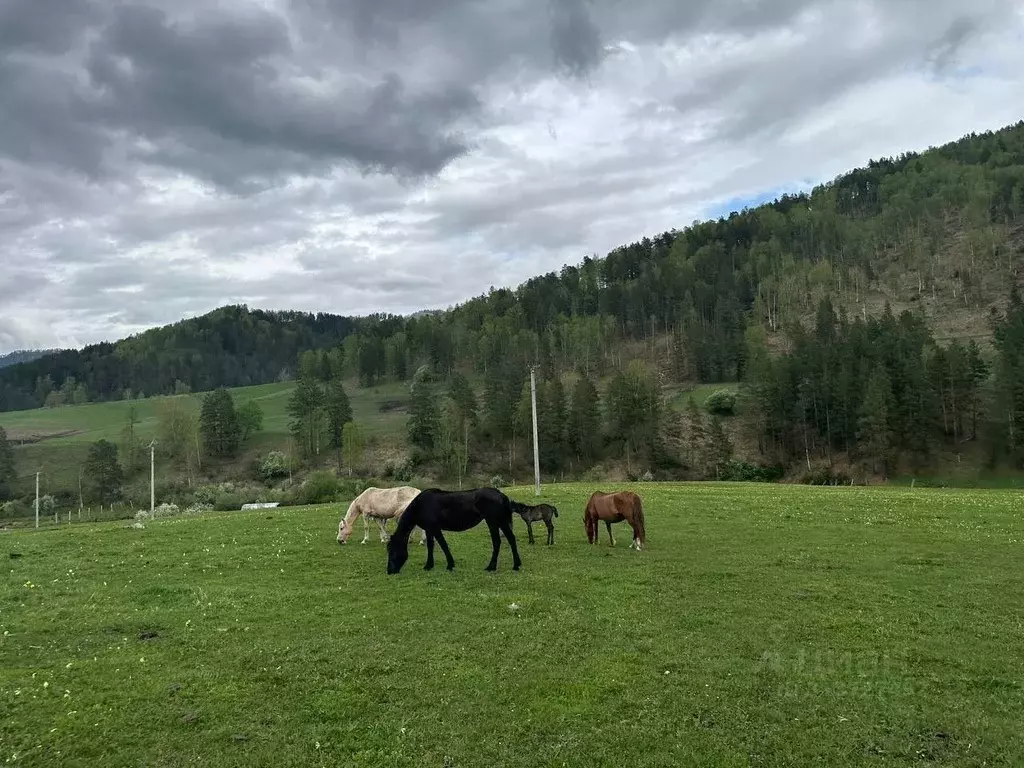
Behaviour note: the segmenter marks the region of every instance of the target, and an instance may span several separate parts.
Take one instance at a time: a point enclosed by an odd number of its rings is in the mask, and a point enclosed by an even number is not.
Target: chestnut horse
[[[630,491],[621,491],[613,493],[594,492],[588,500],[584,514],[584,522],[588,539],[591,544],[597,544],[599,536],[599,522],[604,521],[607,527],[611,547],[616,544],[612,531],[612,524],[623,521],[629,524],[633,532],[633,540],[629,548],[635,548],[639,551],[646,542],[644,516],[641,499],[637,494]]]

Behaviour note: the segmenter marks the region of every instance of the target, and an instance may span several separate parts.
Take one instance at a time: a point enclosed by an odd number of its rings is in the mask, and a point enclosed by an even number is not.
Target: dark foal
[[[431,570],[434,565],[434,541],[439,544],[446,558],[448,571],[454,569],[455,564],[442,531],[464,531],[474,527],[482,521],[487,524],[492,540],[492,556],[485,570],[496,571],[501,535],[503,533],[513,554],[513,570],[519,570],[521,562],[512,528],[512,503],[503,493],[493,488],[480,488],[474,490],[454,492],[435,489],[422,490],[413,500],[400,517],[396,528],[387,545],[388,553],[387,574],[397,574],[408,559],[408,539],[413,529],[418,526],[425,531],[428,550],[424,570]]]
[[[511,501],[513,511],[521,516],[528,528],[529,543],[534,544],[535,540],[532,530],[532,522],[543,521],[547,529],[547,545],[554,545],[554,532],[553,517],[558,517],[558,510],[553,506],[548,504],[532,505]]]

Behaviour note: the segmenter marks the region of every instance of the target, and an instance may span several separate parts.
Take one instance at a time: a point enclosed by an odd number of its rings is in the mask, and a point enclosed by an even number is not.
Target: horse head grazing
[[[369,537],[368,521],[373,520],[379,526],[381,543],[387,541],[386,526],[389,521],[399,517],[414,497],[419,494],[419,490],[410,486],[402,486],[393,488],[368,487],[353,500],[339,523],[337,541],[343,546],[354,532],[355,525],[359,517],[363,518],[364,536],[361,543],[365,544]],[[426,533],[421,530],[420,544],[424,542]]]
[[[339,530],[337,538],[338,544],[342,545],[346,544],[348,539],[352,533],[353,527],[347,520],[342,520],[339,526]]]
[[[388,558],[387,565],[387,575],[398,574],[408,559],[408,537],[394,536],[387,543]]]

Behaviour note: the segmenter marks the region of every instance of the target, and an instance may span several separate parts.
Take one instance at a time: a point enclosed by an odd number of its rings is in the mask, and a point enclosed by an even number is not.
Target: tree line
[[[425,363],[442,377],[461,367],[482,374],[511,360],[522,366],[538,364],[547,375],[556,370],[601,375],[641,353],[653,357],[659,339],[671,338],[668,373],[677,381],[734,382],[746,376],[746,327],[756,323],[772,333],[793,331],[827,294],[846,307],[859,307],[872,289],[901,297],[940,297],[973,308],[992,298],[988,285],[1003,285],[1017,274],[1019,250],[1014,235],[1024,213],[1024,126],[1023,122],[998,131],[970,135],[940,148],[875,161],[810,191],[639,241],[527,281],[515,289],[495,288],[446,312],[403,317],[382,314],[362,318],[229,307],[113,343],[64,352],[0,370],[0,410],[27,408],[64,402],[111,399],[263,383],[296,375],[295,362],[304,350],[344,349],[346,372],[367,387],[386,379],[406,381]]]
[[[1018,462],[1022,428],[1009,375],[1020,355],[1013,300],[1005,316],[992,318],[992,354],[967,341],[938,345],[920,313],[868,315],[866,300],[871,292],[979,309],[998,298],[992,289],[1018,277],[1024,194],[1024,126],[1022,122],[999,131],[975,134],[936,149],[873,161],[805,194],[783,196],[770,203],[639,241],[529,280],[516,288],[495,288],[450,310],[408,317],[273,313],[232,306],[112,344],[61,353],[0,370],[0,410],[192,391],[286,379],[297,381],[289,411],[295,452],[308,461],[325,453],[344,466],[347,427],[352,456],[361,452],[361,431],[351,418],[343,381],[370,388],[388,380],[406,382],[411,389],[410,447],[459,473],[474,451],[501,453],[509,467],[523,457],[529,436],[523,406],[530,366],[537,370],[543,465],[553,471],[586,465],[596,455],[671,465],[689,438],[659,394],[668,383],[744,383],[737,417],[767,464],[830,464],[839,456],[856,456],[882,474],[900,462],[919,468],[947,448],[984,442],[990,462]]]

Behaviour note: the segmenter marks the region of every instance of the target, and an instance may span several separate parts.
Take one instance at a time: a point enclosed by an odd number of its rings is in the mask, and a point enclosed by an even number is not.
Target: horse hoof
[[[445,568],[449,571],[453,571],[455,568],[455,566],[453,565],[449,565]]]
[[[434,568],[434,564],[427,564],[429,565],[425,565],[423,569],[426,571],[430,571]]]

